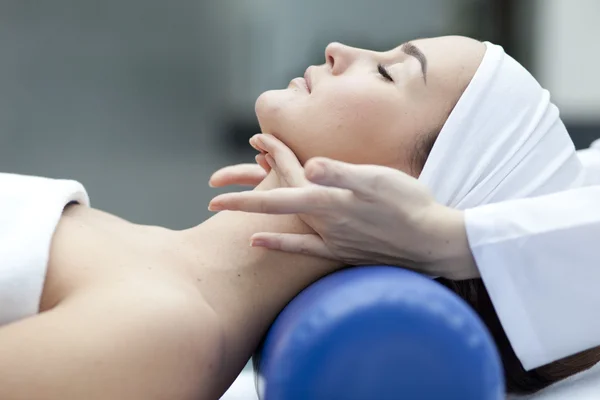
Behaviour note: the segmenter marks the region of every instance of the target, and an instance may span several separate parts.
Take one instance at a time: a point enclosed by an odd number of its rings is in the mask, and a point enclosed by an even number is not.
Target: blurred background
[[[95,206],[137,222],[182,228],[194,225],[210,216],[206,208],[209,199],[219,191],[207,187],[207,179],[217,167],[254,159],[246,140],[259,129],[253,112],[255,99],[263,90],[286,87],[291,78],[301,75],[308,64],[323,63],[325,45],[332,41],[385,50],[411,38],[449,34],[462,34],[497,42],[528,68],[551,91],[578,146],[587,146],[595,134],[600,135],[600,82],[596,70],[600,55],[596,52],[600,3],[596,0],[174,0],[56,0],[50,1],[0,0],[0,171],[79,179],[86,185]]]
[[[207,203],[218,191],[206,186],[210,174],[219,167],[233,163],[253,161],[253,153],[246,140],[259,129],[253,112],[255,99],[263,90],[286,87],[290,79],[301,74],[308,65],[324,62],[323,50],[331,40],[374,49],[388,49],[415,37],[460,34],[497,42],[529,69],[552,94],[578,147],[587,146],[600,132],[600,78],[597,73],[600,2],[596,0],[126,0],[56,0],[50,1],[0,0],[0,171],[78,179],[86,185],[95,206],[136,222],[182,229],[199,223],[208,217]]]

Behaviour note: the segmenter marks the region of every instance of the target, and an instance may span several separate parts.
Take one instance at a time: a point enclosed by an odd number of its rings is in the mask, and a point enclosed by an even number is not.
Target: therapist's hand
[[[209,181],[209,185],[212,187],[222,187],[231,185],[256,186],[264,180],[270,171],[270,167],[266,161],[265,154],[261,153],[256,156],[256,164],[240,164],[221,168],[212,175]]]
[[[296,214],[318,234],[304,235],[263,232],[252,236],[251,245],[339,260],[352,265],[376,264],[399,265],[432,275],[455,279],[465,279],[478,276],[467,242],[462,213],[437,204],[424,186],[408,175],[394,169],[378,166],[354,165],[321,158],[310,160],[303,168],[291,150],[272,135],[256,135],[251,141],[252,145],[265,155],[265,160],[287,187],[264,191],[230,193],[218,196],[211,201],[209,210],[229,210],[275,214]],[[230,171],[238,171],[233,176],[241,177],[251,168],[235,165]]]

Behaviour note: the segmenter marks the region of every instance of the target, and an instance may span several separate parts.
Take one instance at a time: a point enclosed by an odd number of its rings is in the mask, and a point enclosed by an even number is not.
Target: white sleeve
[[[503,327],[516,354],[525,368],[529,370],[590,348],[600,345],[600,319],[597,314],[600,307],[600,186],[590,186],[541,197],[492,204],[465,211],[468,238],[477,265]]]
[[[12,174],[0,173],[0,326],[35,314],[39,311],[39,304],[45,278],[51,242],[54,232],[65,206],[73,202],[89,205],[89,198],[83,186],[78,182]]]

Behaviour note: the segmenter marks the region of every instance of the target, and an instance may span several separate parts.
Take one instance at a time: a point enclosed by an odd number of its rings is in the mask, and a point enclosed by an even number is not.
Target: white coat
[[[465,210],[466,226],[471,249],[482,277],[503,327],[516,354],[526,369],[532,369],[593,347],[600,346],[600,141],[596,141],[589,149],[579,151],[578,156],[584,165],[586,186],[554,194],[491,204]],[[600,367],[596,366],[530,398],[534,399],[600,398]]]

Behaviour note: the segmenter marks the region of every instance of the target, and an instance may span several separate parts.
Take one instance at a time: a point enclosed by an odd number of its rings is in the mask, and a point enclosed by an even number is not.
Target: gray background
[[[226,164],[253,160],[252,154],[230,140],[232,123],[252,129],[254,99],[264,90],[284,86],[310,64],[323,62],[323,49],[332,40],[383,49],[417,36],[485,31],[486,2],[435,0],[409,1],[388,0],[370,1],[344,0],[248,0],[192,1],[188,0],[18,1],[0,0],[0,171],[78,179],[88,188],[94,206],[134,221],[176,228],[192,226],[208,217],[207,203],[216,192],[205,184],[213,170]]]

